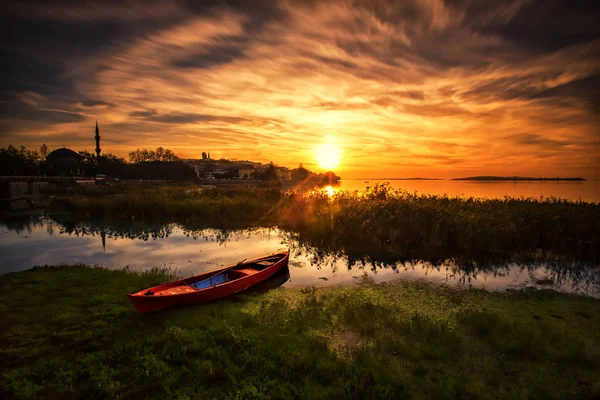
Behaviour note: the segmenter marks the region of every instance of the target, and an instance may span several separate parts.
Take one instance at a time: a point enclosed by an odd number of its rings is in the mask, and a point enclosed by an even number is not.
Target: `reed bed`
[[[342,191],[331,197],[322,191],[301,192],[280,190],[276,188],[249,188],[237,187],[202,189],[191,186],[175,186],[133,189],[111,195],[77,194],[59,197],[55,204],[59,208],[88,216],[168,222],[175,222],[195,227],[236,228],[275,226],[294,232],[299,240],[320,248],[345,254],[352,258],[370,258],[377,261],[393,261],[415,258],[433,260],[452,258],[480,260],[572,260],[596,262],[600,261],[600,204],[551,198],[519,198],[487,199],[441,196],[411,193],[393,189],[386,185],[379,185],[364,193]]]

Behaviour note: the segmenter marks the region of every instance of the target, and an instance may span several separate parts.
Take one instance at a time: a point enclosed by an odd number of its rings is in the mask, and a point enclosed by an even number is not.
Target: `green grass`
[[[592,398],[600,396],[600,301],[590,298],[535,291],[503,293],[458,290],[420,283],[398,282],[379,286],[368,282],[355,286],[326,289],[277,289],[264,293],[248,294],[202,306],[175,309],[147,316],[137,315],[124,295],[168,279],[164,273],[155,271],[141,275],[125,271],[113,271],[76,266],[33,269],[0,277],[0,394],[3,399],[56,398],[132,398],[223,399],[304,398],[311,399],[428,398]]]
[[[111,194],[92,192],[61,197],[55,204],[61,209],[89,217],[108,217],[130,221],[177,222],[190,229],[209,227],[226,229],[271,226],[278,226],[294,233],[299,241],[320,249],[345,254],[350,258],[389,262],[416,258],[434,261],[451,258],[484,262],[514,260],[522,261],[553,260],[600,261],[600,204],[552,199],[481,199],[413,194],[392,189],[386,185],[379,185],[362,195],[356,192],[341,192],[330,198],[323,192],[302,193],[271,188],[253,188],[235,187],[211,189],[198,189],[192,186],[176,186],[130,189],[121,193]]]

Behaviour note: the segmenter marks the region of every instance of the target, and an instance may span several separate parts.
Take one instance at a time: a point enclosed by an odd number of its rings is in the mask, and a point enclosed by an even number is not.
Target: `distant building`
[[[51,175],[64,176],[81,176],[83,169],[83,157],[73,150],[66,148],[60,148],[49,153],[46,159],[47,170]]]
[[[237,166],[238,176],[243,179],[250,179],[254,177],[255,175],[256,170],[254,165],[250,163],[248,163],[238,162],[236,166]]]
[[[240,178],[245,179],[250,179],[254,176],[255,172],[255,169],[253,168],[242,168],[237,170]]]
[[[83,176],[86,169],[86,165],[84,165],[84,157],[71,149],[64,147],[50,152],[47,156],[45,161],[46,165],[46,170],[48,174],[58,176]],[[101,154],[99,129],[97,120],[96,119],[95,136],[96,147],[95,150],[97,163]],[[87,173],[90,173],[89,168]]]
[[[291,171],[284,167],[277,167],[276,169],[277,177],[282,181],[291,181]]]
[[[100,144],[100,137],[99,132],[98,121],[96,120],[95,138],[96,144],[96,150],[95,148],[97,159],[96,157],[97,163],[100,156],[101,151]]]

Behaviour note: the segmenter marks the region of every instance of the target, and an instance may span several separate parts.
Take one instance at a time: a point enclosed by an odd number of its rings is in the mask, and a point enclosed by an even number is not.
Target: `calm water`
[[[176,225],[123,224],[119,226],[100,224],[74,224],[44,217],[0,222],[0,273],[7,273],[28,269],[38,265],[74,264],[79,263],[116,268],[128,266],[141,270],[156,267],[167,267],[177,270],[180,275],[186,276],[217,269],[223,265],[257,257],[283,249],[290,249],[290,280],[284,285],[297,287],[348,284],[367,278],[379,282],[397,279],[418,279],[457,286],[483,288],[490,290],[527,287],[548,288],[600,297],[600,266],[550,263],[546,264],[518,264],[466,267],[450,262],[439,265],[418,261],[395,264],[349,264],[346,257],[323,254],[315,248],[299,245],[289,233],[278,229],[264,228],[227,232],[211,229],[189,232]]]
[[[354,190],[363,191],[368,187],[380,183],[389,182],[392,187],[409,191],[428,194],[458,196],[492,198],[517,197],[554,197],[571,200],[580,200],[591,202],[600,202],[600,181],[565,182],[537,181],[530,182],[480,181],[427,180],[394,180],[390,181],[380,180],[343,180],[339,186],[333,186],[332,190]]]

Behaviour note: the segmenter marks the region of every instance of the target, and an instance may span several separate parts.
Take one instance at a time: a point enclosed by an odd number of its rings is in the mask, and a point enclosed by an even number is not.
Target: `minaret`
[[[100,144],[100,140],[99,129],[97,119],[96,122],[96,129],[95,133],[96,147],[95,152],[96,150],[97,159],[99,159],[101,151]]]

